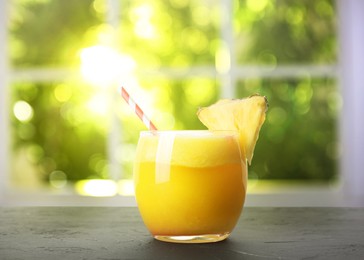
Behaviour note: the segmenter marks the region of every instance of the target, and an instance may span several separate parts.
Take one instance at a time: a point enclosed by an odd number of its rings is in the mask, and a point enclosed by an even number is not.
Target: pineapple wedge
[[[197,115],[200,121],[210,130],[237,130],[240,134],[240,146],[242,154],[247,160],[250,166],[252,159],[254,150],[259,134],[261,127],[265,120],[265,115],[268,108],[268,103],[267,98],[258,94],[242,99],[223,99],[210,106],[201,108],[198,110]]]

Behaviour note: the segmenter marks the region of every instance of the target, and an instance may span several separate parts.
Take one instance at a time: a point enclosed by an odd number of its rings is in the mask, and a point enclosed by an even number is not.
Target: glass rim
[[[139,137],[146,136],[156,136],[165,135],[192,136],[196,136],[225,135],[239,135],[239,131],[237,130],[142,130],[144,131],[140,131]]]

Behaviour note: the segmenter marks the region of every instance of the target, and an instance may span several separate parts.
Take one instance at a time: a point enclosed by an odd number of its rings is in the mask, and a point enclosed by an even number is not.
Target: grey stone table
[[[230,238],[222,242],[207,244],[175,244],[157,241],[151,238],[144,226],[136,208],[94,207],[19,207],[0,208],[0,259],[153,259],[364,259],[364,208],[245,208],[238,224]]]

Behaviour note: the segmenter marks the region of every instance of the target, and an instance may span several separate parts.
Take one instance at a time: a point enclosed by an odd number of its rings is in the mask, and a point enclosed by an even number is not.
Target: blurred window
[[[132,195],[132,164],[139,132],[145,128],[117,93],[118,84],[123,84],[160,129],[205,129],[195,115],[198,107],[208,105],[222,98],[241,98],[257,92],[268,97],[270,105],[266,122],[262,129],[249,175],[252,180],[251,190],[259,189],[259,183],[265,184],[272,180],[329,184],[336,181],[338,174],[338,158],[337,121],[341,103],[336,76],[337,50],[336,10],[333,0],[302,1],[276,0],[171,0],[167,1],[97,0],[66,1],[60,0],[9,0],[8,48],[11,73],[10,83],[11,159],[9,186],[12,190],[34,190],[54,194],[76,194],[90,196]]]

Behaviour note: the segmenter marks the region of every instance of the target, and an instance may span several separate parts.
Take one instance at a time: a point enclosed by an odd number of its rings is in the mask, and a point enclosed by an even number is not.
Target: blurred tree
[[[340,101],[336,89],[335,80],[322,78],[314,79],[308,77],[301,79],[253,79],[236,83],[236,97],[241,98],[257,91],[269,97],[270,105],[266,124],[263,128],[255,153],[256,161],[250,169],[258,178],[277,179],[331,179],[336,176],[337,170],[336,132],[335,127]],[[55,171],[63,171],[70,181],[93,177],[109,178],[106,150],[108,127],[108,117],[88,110],[88,102],[101,91],[75,79],[65,79],[65,82],[35,83],[20,83],[13,86],[13,103],[21,100],[27,102],[35,113],[28,122],[13,118],[14,145],[16,149],[27,149],[43,180],[48,181],[50,174]],[[315,64],[336,62],[336,52],[335,9],[333,0],[302,1],[276,0],[236,0],[234,4],[234,27],[236,60],[240,65],[254,64],[274,66],[285,64],[310,63]],[[162,1],[120,1],[121,15],[117,41],[121,51],[131,56],[142,69],[166,67],[184,69],[198,66],[215,67],[215,54],[220,45],[220,13],[219,1],[178,0]],[[79,65],[78,55],[81,49],[108,40],[108,35],[114,33],[105,23],[106,0],[63,1],[59,0],[17,0],[12,2],[10,46],[12,66],[16,68],[33,67],[75,67]],[[150,75],[138,75],[139,84],[154,97],[155,119],[162,128],[187,129],[204,129],[195,114],[199,106],[206,106],[216,101],[220,94],[220,80],[192,76],[182,80]],[[132,166],[128,153],[132,153],[139,133],[145,127],[132,115],[118,111],[118,115],[123,126],[124,155],[120,159],[127,177],[131,176]]]
[[[337,176],[338,147],[336,126],[338,110],[340,103],[335,80],[329,79],[313,79],[307,78],[298,80],[280,79],[252,80],[245,82],[239,82],[238,96],[245,96],[249,93],[257,92],[269,97],[269,108],[266,122],[262,128],[255,152],[255,160],[250,168],[251,177],[265,179],[294,179],[317,180],[331,180]]]
[[[300,1],[276,0],[265,0],[259,1],[241,0],[236,2],[237,8],[235,9],[236,41],[235,43],[236,47],[237,59],[239,63],[249,63],[273,65],[290,63],[297,64],[304,64],[313,63],[315,64],[336,62],[336,48],[337,44],[336,37],[335,0],[319,0],[315,1],[307,0]]]
[[[51,172],[62,171],[67,175],[67,179],[71,181],[91,177],[107,177],[105,170],[99,167],[90,167],[90,161],[94,155],[100,154],[100,164],[106,159],[105,145],[106,147],[105,130],[97,126],[98,122],[89,113],[84,107],[84,103],[92,96],[92,89],[83,83],[75,82],[71,79],[66,79],[68,84],[60,82],[46,83],[29,83],[17,84],[12,87],[13,93],[13,101],[22,100],[28,103],[34,111],[34,115],[30,122],[22,122],[14,118],[13,122],[14,130],[14,144],[17,149],[25,149],[38,171],[41,179],[48,183]],[[10,27],[11,31],[10,47],[12,66],[16,68],[29,67],[73,67],[79,63],[78,55],[81,48],[95,40],[87,38],[87,31],[102,22],[92,7],[93,0],[71,1],[66,4],[63,0],[40,1],[26,1],[18,0],[13,2]]]
[[[242,97],[254,92],[258,92],[268,97],[270,102],[267,123],[263,128],[256,152],[259,162],[251,166],[251,172],[264,179],[290,179],[323,180],[334,179],[337,175],[338,147],[336,125],[340,101],[335,80],[331,79],[313,79],[309,77],[304,79],[252,80],[237,84],[237,96]],[[331,0],[305,1],[284,1],[280,0],[260,1],[241,0],[235,2],[236,48],[238,62],[242,64],[260,64],[274,68],[278,65],[297,64],[305,64],[336,63],[336,47],[337,43],[336,32],[335,2]]]
[[[65,66],[67,67],[79,65],[78,57],[80,49],[95,41],[95,39],[89,39],[87,32],[95,26],[99,25],[102,21],[93,7],[93,0],[70,1],[66,3],[61,0],[29,1],[22,0],[15,0],[12,7],[10,28],[11,32],[11,38],[10,49],[12,58],[11,61],[14,67],[60,67]]]

